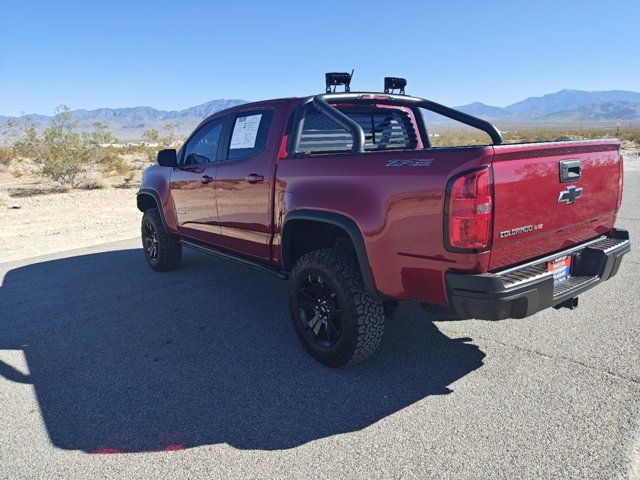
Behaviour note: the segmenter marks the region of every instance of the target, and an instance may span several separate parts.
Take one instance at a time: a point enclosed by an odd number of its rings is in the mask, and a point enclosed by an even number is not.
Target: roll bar
[[[494,145],[499,145],[504,143],[502,136],[495,126],[489,122],[479,118],[429,100],[405,95],[384,94],[377,92],[351,92],[349,93],[331,93],[321,94],[304,98],[296,110],[291,134],[288,140],[287,148],[289,155],[293,156],[303,154],[299,149],[300,141],[304,127],[304,118],[308,107],[312,104],[318,111],[349,132],[353,137],[352,153],[363,153],[365,145],[365,135],[361,126],[329,103],[355,102],[359,104],[375,104],[384,103],[392,105],[405,106],[416,108],[423,108],[481,130],[489,135]]]

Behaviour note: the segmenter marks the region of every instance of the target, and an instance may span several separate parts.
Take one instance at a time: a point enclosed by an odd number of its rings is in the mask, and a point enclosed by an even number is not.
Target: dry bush
[[[24,136],[14,144],[14,148],[20,156],[32,159],[34,163],[40,166],[41,174],[51,179],[64,187],[69,187],[73,188],[79,186],[79,178],[91,161],[92,147],[85,136],[75,131],[76,124],[72,123],[68,108],[56,109],[56,114],[50,126],[40,135],[32,123],[26,122],[24,129]]]
[[[99,162],[99,167],[101,171],[108,174],[110,173],[114,173],[118,175],[126,175],[133,169],[125,160],[120,153],[110,148],[104,148]]]
[[[502,133],[506,143],[533,142],[571,140],[616,138],[616,130],[611,128],[584,128],[558,127],[528,128],[524,127]],[[621,130],[618,135],[619,140],[627,140],[640,144],[640,129]]]
[[[116,188],[129,189],[135,188],[139,188],[140,184],[140,177],[136,175],[136,172],[132,172],[123,178],[122,184],[118,184]]]
[[[621,139],[624,140],[632,142],[640,146],[640,129],[634,129],[636,130],[623,131],[620,136]]]
[[[57,109],[51,124],[40,134],[32,123],[26,122],[23,128],[23,135],[15,142],[13,149],[18,156],[31,159],[40,169],[39,173],[66,188],[77,188],[81,186],[89,170],[96,166],[110,171],[123,172],[129,171],[126,164],[122,163],[118,156],[105,146],[117,141],[105,125],[98,122],[93,124],[94,129],[91,133],[77,132],[77,123],[72,122],[68,107],[63,106]]]
[[[514,143],[560,141],[571,141],[593,139],[616,138],[616,130],[611,128],[586,128],[582,129],[567,127],[549,127],[535,128],[520,127],[516,128],[506,128],[501,132],[505,143]],[[438,131],[434,129],[429,133],[437,133],[437,137],[430,136],[430,141],[434,147],[442,147],[484,145],[492,143],[488,136],[480,131],[458,128],[451,128]],[[635,143],[640,146],[640,129],[620,130],[618,137],[621,140]]]
[[[79,187],[85,190],[99,190],[107,188],[108,185],[103,180],[99,179],[93,179],[89,180],[86,180],[79,185]]]
[[[462,146],[485,145],[490,145],[492,142],[489,136],[485,133],[481,131],[462,129],[449,129],[436,132],[437,136],[430,136],[430,142],[433,147],[447,147]]]
[[[10,147],[0,147],[0,165],[7,167],[12,163],[14,156],[14,152],[12,148]]]
[[[9,194],[13,198],[21,198],[61,193],[69,192],[69,189],[58,186],[33,187],[31,186],[19,186],[17,187],[7,189]]]

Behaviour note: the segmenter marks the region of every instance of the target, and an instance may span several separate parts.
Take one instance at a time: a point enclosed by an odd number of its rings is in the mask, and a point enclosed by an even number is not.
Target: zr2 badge
[[[392,160],[388,161],[385,167],[426,167],[430,166],[433,161],[432,157],[425,159],[400,159]]]

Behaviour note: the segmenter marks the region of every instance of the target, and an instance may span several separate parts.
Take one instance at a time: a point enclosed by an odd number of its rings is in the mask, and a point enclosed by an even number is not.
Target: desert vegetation
[[[17,184],[7,189],[10,196],[25,196],[33,194],[80,189],[99,189],[107,187],[134,188],[138,186],[142,171],[155,160],[157,149],[177,144],[180,139],[175,135],[173,124],[168,124],[160,131],[154,129],[144,132],[142,142],[122,144],[102,122],[93,122],[91,131],[81,131],[71,117],[68,107],[62,106],[56,110],[51,122],[44,130],[39,131],[30,120],[20,123],[10,120],[5,123],[3,134],[3,144],[0,148],[0,173],[8,173],[17,180]]]
[[[618,138],[625,144],[632,146],[640,146],[640,128],[629,128],[623,129],[618,132],[614,129],[601,127],[597,128],[578,128],[562,126],[546,127],[525,126],[507,127],[502,128],[498,126],[506,143],[543,142],[548,141],[581,140],[609,138]],[[491,143],[490,138],[483,132],[469,128],[458,128],[447,125],[436,125],[428,129],[432,146],[440,147],[483,145]]]

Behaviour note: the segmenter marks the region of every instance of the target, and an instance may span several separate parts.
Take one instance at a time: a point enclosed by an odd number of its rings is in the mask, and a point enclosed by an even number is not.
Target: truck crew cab
[[[578,295],[615,275],[630,246],[628,231],[613,228],[622,197],[623,167],[617,139],[504,145],[499,131],[488,122],[440,104],[404,94],[405,79],[385,78],[385,92],[349,92],[350,74],[326,74],[327,93],[307,97],[270,100],[240,105],[211,115],[196,128],[179,150],[160,150],[157,163],[146,170],[136,203],[142,212],[142,241],[147,262],[155,271],[168,271],[180,265],[182,246],[230,260],[290,280],[290,314],[297,335],[309,354],[326,365],[336,367],[364,359],[376,349],[382,338],[385,319],[400,301],[417,301],[455,317],[494,320],[526,317],[549,307],[576,307]],[[490,140],[487,145],[441,148],[431,146],[427,111],[485,132]],[[345,93],[335,93],[335,85],[345,85]]]

